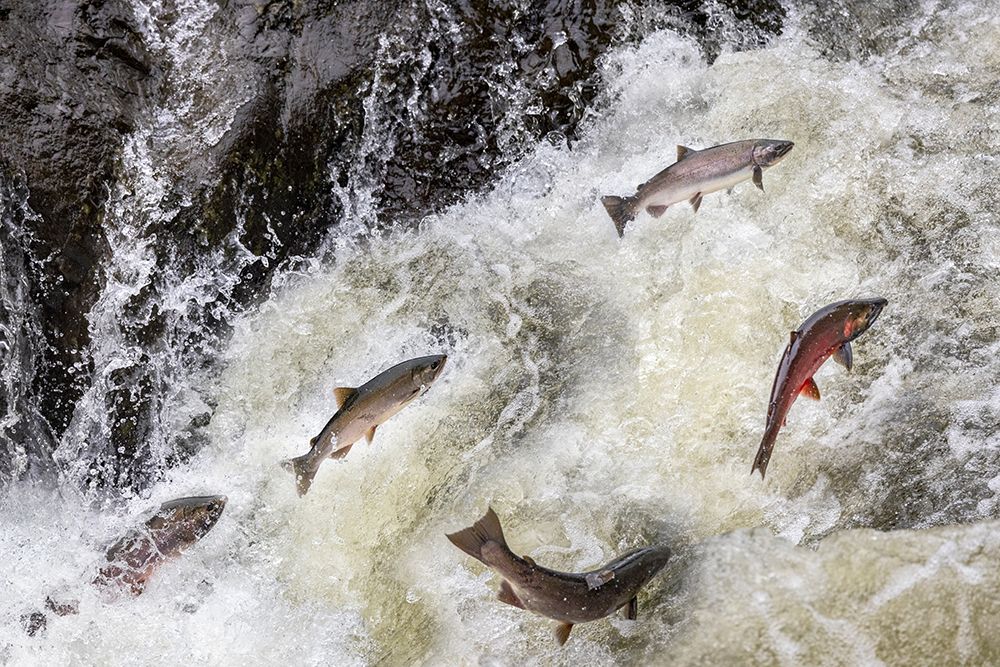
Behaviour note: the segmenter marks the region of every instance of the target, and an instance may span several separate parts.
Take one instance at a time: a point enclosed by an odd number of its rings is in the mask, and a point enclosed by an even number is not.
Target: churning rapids
[[[12,485],[0,503],[0,662],[15,664],[958,664],[1000,664],[1000,210],[1000,86],[1000,8],[986,3],[931,3],[879,35],[892,43],[876,58],[829,57],[790,8],[783,33],[762,50],[724,52],[709,65],[694,39],[660,29],[603,57],[602,94],[573,143],[543,140],[492,187],[413,228],[374,235],[347,221],[305,269],[283,275],[270,298],[242,316],[222,355],[220,374],[177,373],[161,428],[171,428],[208,393],[213,410],[206,445],[141,496],[98,509],[76,486]],[[621,617],[579,626],[562,649],[552,639],[550,622],[496,601],[497,577],[450,545],[443,535],[472,524],[491,504],[502,518],[511,548],[555,569],[580,572],[649,541],[666,541],[676,556],[640,595],[637,621]],[[748,137],[791,138],[796,149],[765,177],[765,194],[747,184],[706,198],[697,214],[680,204],[655,221],[641,214],[620,242],[599,200],[603,194],[627,192],[673,160],[676,143],[697,148]],[[855,344],[853,373],[828,362],[818,374],[822,402],[797,401],[777,443],[766,482],[750,474],[774,371],[789,332],[820,305],[874,294],[890,302],[877,325]],[[449,354],[448,366],[431,391],[383,426],[374,442],[322,467],[308,496],[300,499],[280,460],[302,453],[334,409],[332,388],[356,385],[403,359],[438,352]],[[216,530],[156,577],[141,597],[109,603],[80,583],[106,544],[147,509],[171,497],[224,492],[229,502]],[[128,222],[128,203],[156,198],[157,170],[142,135],[184,119],[164,113],[126,148],[133,198],[112,194],[112,213],[122,219],[113,275],[93,312],[98,365],[114,366],[114,308],[144,281],[141,221]],[[51,619],[44,636],[26,637],[18,620],[53,591],[68,589],[80,596],[80,615]],[[72,454],[88,433],[78,418],[62,443],[66,479],[81,479]],[[199,132],[217,136],[240,102],[232,99],[205,117]],[[201,283],[179,281],[163,301],[196,299]]]

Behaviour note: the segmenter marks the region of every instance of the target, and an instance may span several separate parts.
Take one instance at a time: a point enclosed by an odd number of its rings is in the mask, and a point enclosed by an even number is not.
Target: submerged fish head
[[[439,355],[432,355],[411,360],[411,367],[406,383],[404,399],[408,401],[423,394],[440,375],[446,363],[447,355],[441,354]]]
[[[868,330],[879,316],[883,309],[887,304],[887,299],[878,298],[856,300],[845,303],[844,338],[848,340],[853,340]]]
[[[656,545],[647,548],[647,552],[643,559],[643,566],[646,573],[647,580],[657,574],[667,563],[672,553],[670,548],[665,545]]]
[[[758,140],[753,147],[752,157],[754,164],[762,168],[768,168],[773,166],[783,159],[791,150],[794,146],[793,142],[785,140]]]
[[[202,538],[215,526],[221,516],[227,501],[226,496],[220,495],[204,496],[180,498],[163,503],[153,517],[146,522],[149,533],[160,552],[166,555],[176,555]]]

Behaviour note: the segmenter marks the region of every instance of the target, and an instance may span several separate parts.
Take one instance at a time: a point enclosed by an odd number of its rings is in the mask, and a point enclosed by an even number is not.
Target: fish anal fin
[[[759,166],[755,166],[753,169],[753,174],[752,179],[754,184],[762,191],[764,191],[764,188],[762,180],[762,168]]]
[[[733,193],[734,189],[734,187],[729,187],[728,189],[727,187],[726,193],[727,195],[731,195]]]
[[[646,207],[646,210],[648,214],[655,218],[661,217],[664,213],[667,210],[668,206],[662,205],[651,205]]]
[[[698,210],[702,201],[702,193],[699,192],[690,198],[689,202],[693,208],[693,212],[697,213]]]
[[[637,616],[638,602],[636,595],[629,600],[627,604],[626,613],[626,618],[629,620],[636,620]]]
[[[507,580],[502,580],[497,597],[499,600],[505,603],[521,609],[525,608],[523,603],[516,594]]]
[[[373,426],[366,432],[365,436],[368,444],[371,444],[375,434],[377,426]]]
[[[800,390],[800,394],[813,400],[820,401],[820,391],[813,378],[810,377],[802,386]]]
[[[357,393],[357,389],[352,387],[336,387],[333,391],[338,408],[343,406],[353,395]]]
[[[348,454],[352,447],[354,443],[350,444],[335,450],[329,456],[330,459],[336,460],[344,457]]]
[[[849,342],[847,342],[842,345],[834,352],[833,357],[836,362],[844,367],[847,371],[851,371],[853,364],[853,355],[851,346]]]
[[[602,570],[588,573],[585,577],[589,590],[593,590],[596,589],[615,578],[614,572],[610,570]]]
[[[554,633],[557,640],[560,646],[564,645],[568,639],[571,631],[573,627],[573,623],[561,623],[556,626]]]
[[[678,162],[682,160],[690,153],[697,152],[683,145],[677,145],[677,160]]]

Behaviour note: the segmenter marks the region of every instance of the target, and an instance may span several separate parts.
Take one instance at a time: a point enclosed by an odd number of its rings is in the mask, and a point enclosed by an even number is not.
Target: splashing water
[[[1000,596],[998,332],[1000,247],[996,218],[1000,21],[976,4],[930,5],[882,54],[865,59],[831,59],[808,34],[809,15],[791,12],[785,33],[762,51],[723,54],[709,66],[693,41],[666,30],[611,54],[604,63],[605,99],[573,148],[544,142],[505,174],[493,191],[424,221],[419,228],[337,245],[319,271],[285,276],[279,293],[241,320],[223,354],[208,445],[124,513],[97,513],[26,487],[3,500],[2,596],[23,602],[0,612],[3,658],[14,663],[138,662],[424,664],[991,664],[1000,660],[995,624]],[[495,601],[496,577],[449,545],[442,533],[470,525],[490,504],[499,512],[511,548],[553,568],[580,571],[649,541],[667,541],[678,556],[640,597],[637,622],[616,618],[579,627],[562,650],[551,640],[549,622]],[[109,605],[81,588],[81,615],[52,620],[46,636],[29,640],[18,628],[17,616],[53,589],[75,585],[101,548],[150,504],[192,492],[221,492],[231,498],[219,527],[183,559],[162,571],[142,597]],[[678,205],[657,221],[641,215],[619,243],[598,198],[627,192],[671,161],[677,143],[698,148],[744,137],[791,138],[795,151],[765,176],[765,194],[748,185],[706,198],[698,214]],[[766,483],[748,473],[764,424],[768,389],[788,332],[818,307],[840,298],[877,295],[890,301],[878,323],[855,344],[852,374],[831,363],[818,373],[822,403],[796,402],[775,449]],[[301,453],[333,410],[333,387],[359,384],[398,360],[446,351],[450,367],[425,396],[380,428],[374,442],[322,467],[308,496],[300,500],[278,460]]]

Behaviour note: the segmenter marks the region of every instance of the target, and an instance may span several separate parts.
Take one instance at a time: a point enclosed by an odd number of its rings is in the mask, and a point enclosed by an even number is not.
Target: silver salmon
[[[500,601],[558,621],[555,634],[560,646],[566,642],[574,624],[598,620],[626,607],[626,617],[634,620],[637,615],[637,593],[667,564],[671,550],[665,546],[650,546],[630,552],[593,571],[581,573],[565,573],[539,566],[531,558],[514,554],[507,546],[498,517],[490,507],[484,517],[471,527],[446,536],[454,545],[503,576],[498,595]]]
[[[423,394],[440,375],[447,359],[446,355],[431,355],[405,361],[381,373],[358,388],[340,387],[333,391],[339,408],[316,437],[310,441],[311,450],[304,455],[284,461],[282,465],[296,475],[298,495],[303,496],[307,493],[322,462],[328,458],[338,459],[346,455],[357,440],[364,436],[370,444],[377,427],[393,416],[412,400]]]
[[[659,218],[674,203],[689,201],[696,213],[704,195],[724,189],[729,190],[741,182],[752,179],[755,185],[763,191],[762,172],[779,162],[794,146],[793,142],[784,140],[755,139],[738,141],[696,151],[678,144],[676,162],[637,187],[636,194],[627,197],[605,196],[601,201],[613,221],[619,237],[623,236],[626,224],[633,219],[639,210],[644,209],[655,218]]]

